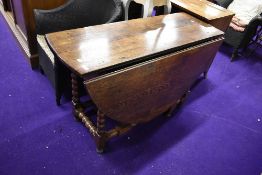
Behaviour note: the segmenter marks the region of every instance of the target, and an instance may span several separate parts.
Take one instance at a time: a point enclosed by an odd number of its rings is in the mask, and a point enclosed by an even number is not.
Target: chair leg
[[[231,56],[231,62],[233,62],[233,61],[238,55],[238,49],[234,49],[234,50]]]
[[[132,0],[127,0],[126,2],[124,1],[125,15],[125,20],[128,20],[129,16],[128,17],[129,13],[129,7]]]
[[[56,93],[56,102],[57,106],[60,106],[61,104],[61,94],[57,92]]]
[[[60,91],[62,91],[61,84],[62,83],[59,77],[59,67],[57,61],[54,67],[54,72],[55,76],[54,74],[55,78],[54,76],[55,80],[55,88],[56,102],[57,106],[60,106],[61,103],[60,100],[62,96],[62,92]]]
[[[58,83],[56,79],[55,88],[56,102],[57,106],[60,106],[61,104],[61,99],[62,95],[59,83]]]
[[[164,7],[164,14],[170,14],[171,12],[172,6],[170,0],[166,0],[166,5]]]
[[[45,75],[45,74],[41,65],[39,65],[39,69],[41,74],[44,75]]]
[[[154,9],[153,5],[153,1],[149,0],[146,0],[145,4],[143,6],[144,10],[143,8],[143,18],[151,17],[153,12],[153,7]]]

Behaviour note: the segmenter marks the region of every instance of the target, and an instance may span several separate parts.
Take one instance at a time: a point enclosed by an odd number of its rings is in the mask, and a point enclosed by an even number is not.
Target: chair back
[[[90,26],[113,22],[117,21],[121,19],[122,11],[122,4],[121,0],[69,0],[67,3],[57,8],[49,10],[42,10],[36,9],[34,10],[36,25],[36,34],[43,34],[60,31],[65,30]]]
[[[215,0],[216,4],[217,4],[225,8],[226,8],[234,1],[232,0]]]

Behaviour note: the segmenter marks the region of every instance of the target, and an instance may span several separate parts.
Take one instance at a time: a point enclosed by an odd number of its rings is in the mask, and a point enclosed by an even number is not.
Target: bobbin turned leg
[[[97,115],[97,132],[98,136],[96,136],[96,151],[99,153],[103,153],[104,151],[104,149],[106,141],[104,126],[105,128],[105,115],[101,112],[98,110]]]
[[[79,94],[79,89],[78,85],[77,76],[73,73],[71,73],[71,77],[72,89],[72,99],[73,109],[73,113],[76,119],[79,120],[78,113],[77,115],[77,110],[83,111],[79,108],[81,108]]]

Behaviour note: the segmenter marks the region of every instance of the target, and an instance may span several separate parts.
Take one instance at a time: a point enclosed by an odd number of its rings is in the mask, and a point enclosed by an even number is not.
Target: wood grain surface
[[[131,124],[135,124],[143,122],[147,122],[171,108],[175,107],[177,103],[181,98],[189,89],[202,73],[207,72],[223,39],[218,39],[176,53],[165,56],[146,62],[96,78],[92,80],[87,80],[84,84],[92,99],[98,108],[99,111],[103,111],[110,118],[122,123]]]
[[[136,62],[152,58],[177,51],[223,35],[223,32],[185,13],[177,13],[164,16],[151,17],[144,19],[138,19],[89,27],[48,34],[46,36],[48,42],[53,50],[61,60],[66,65],[75,73],[83,78],[90,73],[130,64]]]
[[[233,15],[234,13],[220,6],[206,0],[170,0],[171,2],[177,6],[178,6],[183,9],[191,12],[192,13],[196,14],[208,20],[211,20],[220,18]]]

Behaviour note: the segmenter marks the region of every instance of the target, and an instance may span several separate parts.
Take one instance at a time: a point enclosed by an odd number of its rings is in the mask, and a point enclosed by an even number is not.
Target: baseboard
[[[21,31],[21,30],[14,22],[13,16],[12,16],[11,12],[5,11],[2,3],[0,3],[0,11],[10,29],[18,42],[20,47],[25,55],[25,56],[33,69],[38,67],[38,56],[37,54],[31,55],[28,45],[27,39]]]

